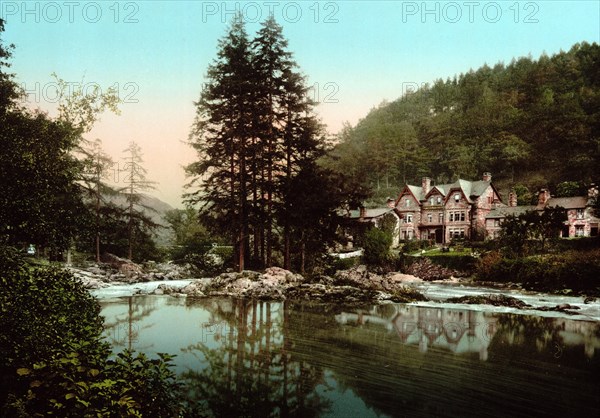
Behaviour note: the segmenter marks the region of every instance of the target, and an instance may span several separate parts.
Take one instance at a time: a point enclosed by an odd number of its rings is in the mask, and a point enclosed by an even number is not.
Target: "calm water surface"
[[[175,354],[176,371],[189,389],[190,398],[210,416],[222,417],[285,416],[309,417],[466,416],[569,416],[600,417],[600,322],[481,312],[475,310],[428,307],[394,304],[377,306],[349,307],[216,299],[190,299],[165,296],[139,296],[101,301],[106,322],[106,335],[116,350],[131,348],[152,355],[161,352]]]

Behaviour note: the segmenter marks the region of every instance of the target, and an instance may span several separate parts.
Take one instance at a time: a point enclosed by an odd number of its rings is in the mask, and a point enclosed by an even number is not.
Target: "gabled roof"
[[[424,199],[423,191],[421,187],[409,185],[407,185],[407,186],[418,201],[420,201]]]
[[[423,193],[423,188],[419,186],[407,185],[404,187],[409,189],[414,196],[420,201],[426,200],[436,189],[442,196],[447,197],[450,192],[454,190],[460,190],[466,197],[469,203],[473,203],[473,201],[483,194],[490,185],[495,189],[491,182],[479,180],[480,181],[470,181],[462,179],[459,179],[453,183],[433,185],[427,194]]]

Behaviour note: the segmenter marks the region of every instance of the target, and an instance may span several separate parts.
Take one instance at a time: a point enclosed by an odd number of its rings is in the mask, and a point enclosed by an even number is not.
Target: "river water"
[[[190,399],[208,415],[218,417],[289,416],[305,417],[472,416],[600,416],[600,322],[580,315],[573,319],[562,314],[546,317],[535,315],[488,311],[485,307],[403,304],[340,306],[251,301],[216,298],[200,299],[166,296],[133,296],[113,297],[115,292],[105,291],[101,300],[106,326],[106,336],[116,351],[129,347],[152,356],[159,352],[175,354],[176,371],[189,390]],[[429,289],[434,295],[439,289]]]

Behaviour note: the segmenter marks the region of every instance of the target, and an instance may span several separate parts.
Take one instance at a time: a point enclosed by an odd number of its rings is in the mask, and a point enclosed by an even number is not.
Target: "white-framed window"
[[[575,228],[575,236],[578,237],[583,237],[584,235],[584,226],[582,225],[576,225]]]
[[[443,223],[444,217],[444,215],[441,211],[438,215],[438,219],[440,223]]]
[[[410,207],[410,200],[411,199],[407,198],[405,200],[405,207]]]
[[[454,212],[450,212],[449,217],[449,222],[454,222]]]
[[[455,202],[458,202],[460,199],[460,195],[459,193],[455,193],[454,198]]]
[[[428,223],[432,223],[433,219],[433,218],[432,214],[428,214],[427,217]]]
[[[413,221],[413,215],[411,214],[407,214],[405,218],[406,223],[412,223]]]
[[[576,218],[579,219],[583,219],[584,217],[584,210],[582,209],[577,209],[576,212]]]

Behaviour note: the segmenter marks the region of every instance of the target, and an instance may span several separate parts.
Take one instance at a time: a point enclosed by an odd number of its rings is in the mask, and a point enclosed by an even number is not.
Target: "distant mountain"
[[[172,234],[167,222],[165,220],[165,216],[168,211],[175,210],[172,206],[156,197],[146,194],[142,194],[142,198],[139,205],[135,205],[137,210],[141,210],[155,223],[160,225],[155,231],[155,239],[158,246],[168,246],[171,242],[171,236]],[[123,208],[128,208],[128,203],[124,194],[120,194],[118,195],[104,197],[109,201]]]

